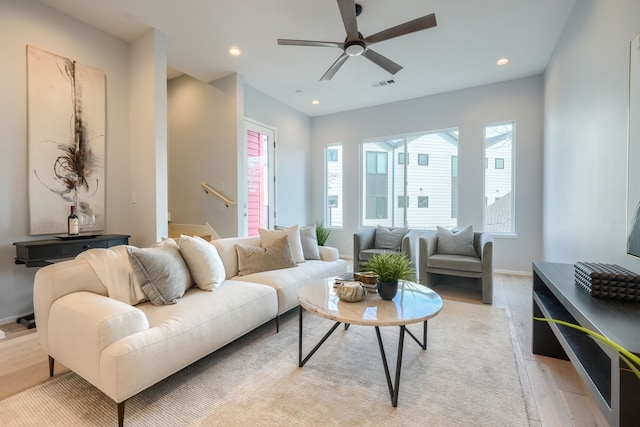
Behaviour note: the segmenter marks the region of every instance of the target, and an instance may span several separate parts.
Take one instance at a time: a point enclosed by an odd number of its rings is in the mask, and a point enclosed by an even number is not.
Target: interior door
[[[246,235],[258,235],[258,228],[274,228],[275,220],[275,129],[249,119],[245,119],[245,123],[246,183],[246,199],[244,203],[244,229]]]

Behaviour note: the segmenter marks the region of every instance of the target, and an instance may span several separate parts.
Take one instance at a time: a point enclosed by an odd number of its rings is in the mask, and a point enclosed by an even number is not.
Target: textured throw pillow
[[[442,254],[461,255],[478,257],[473,245],[474,233],[471,225],[461,230],[454,232],[439,226],[437,228],[437,245],[436,252]]]
[[[192,286],[193,282],[188,269],[181,255],[177,245],[163,244],[158,246],[147,248],[128,247],[127,249],[133,273],[143,292],[154,305],[174,304],[178,298],[182,297],[188,288]]]
[[[314,225],[300,228],[300,238],[304,256],[305,260],[317,260],[321,259],[319,251],[316,230],[316,226]]]
[[[403,238],[408,231],[408,229],[404,228],[395,228],[391,229],[378,225],[376,231],[375,237],[374,248],[381,249],[400,250],[401,248]]]
[[[297,266],[295,260],[292,256],[288,236],[284,235],[267,246],[258,247],[239,244],[236,247],[238,258],[238,265],[239,271],[238,276],[241,276],[264,271],[293,267]]]
[[[212,291],[224,281],[226,276],[225,268],[216,248],[211,244],[200,237],[181,235],[178,244],[182,255],[197,287],[206,291]]]
[[[261,240],[263,246],[268,246],[273,242],[281,237],[283,233],[288,236],[293,257],[297,263],[305,261],[303,250],[301,243],[298,224],[291,227],[287,227],[275,226],[275,230],[271,230],[259,229],[259,233]]]

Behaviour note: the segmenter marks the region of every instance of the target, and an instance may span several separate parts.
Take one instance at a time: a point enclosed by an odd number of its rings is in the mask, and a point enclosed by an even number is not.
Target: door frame
[[[269,173],[267,178],[268,182],[269,198],[268,202],[269,209],[267,226],[272,229],[276,223],[277,214],[276,203],[276,151],[277,129],[259,121],[245,117],[244,121],[243,144],[243,152],[244,172],[248,171],[247,152],[247,131],[253,131],[267,136],[269,141],[267,153],[268,157],[268,167]],[[242,220],[242,225],[243,235],[248,235],[248,194],[246,174],[243,177],[242,184],[244,189],[243,194],[242,207],[243,211]]]

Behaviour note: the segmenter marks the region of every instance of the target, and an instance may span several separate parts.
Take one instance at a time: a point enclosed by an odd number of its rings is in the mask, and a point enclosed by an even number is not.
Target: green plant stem
[[[622,360],[623,360],[640,380],[640,369],[637,367],[640,366],[640,357],[637,356],[618,344],[610,340],[602,335],[584,327],[565,321],[555,319],[534,317],[535,320],[556,323],[581,331],[592,337],[597,339],[617,352]]]

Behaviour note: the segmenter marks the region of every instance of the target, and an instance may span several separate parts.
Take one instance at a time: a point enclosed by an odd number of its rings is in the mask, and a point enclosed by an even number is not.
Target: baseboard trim
[[[533,272],[529,271],[520,271],[510,270],[494,269],[494,273],[505,274],[513,275],[518,276],[527,276],[531,277]]]
[[[6,324],[11,323],[15,323],[18,318],[24,317],[28,315],[32,314],[32,312],[27,312],[29,313],[26,313],[18,315],[11,317],[4,318],[0,319],[0,326]]]

